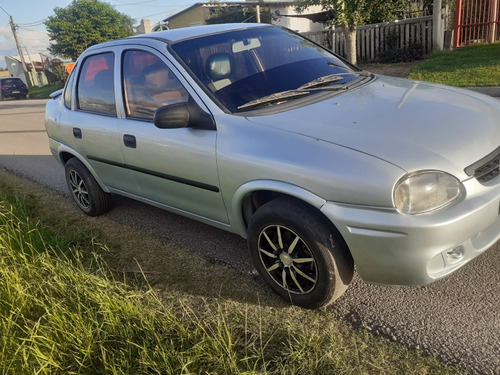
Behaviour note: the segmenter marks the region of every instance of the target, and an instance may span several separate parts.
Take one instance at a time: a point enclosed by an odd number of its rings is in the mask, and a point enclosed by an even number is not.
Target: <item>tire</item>
[[[65,168],[66,180],[71,196],[79,208],[86,214],[90,216],[98,216],[110,210],[112,205],[112,198],[110,194],[103,191],[95,179],[81,161],[75,158],[72,158],[66,163]]]
[[[248,230],[248,242],[254,264],[262,278],[283,298],[300,307],[312,309],[323,307],[333,302],[344,293],[352,279],[354,270],[353,260],[344,242],[331,223],[312,208],[300,201],[288,198],[278,198],[267,203],[257,210],[250,222]]]

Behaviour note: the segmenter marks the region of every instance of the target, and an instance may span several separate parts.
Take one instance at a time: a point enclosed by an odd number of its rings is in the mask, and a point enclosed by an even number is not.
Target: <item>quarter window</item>
[[[128,117],[136,117],[151,120],[156,110],[165,105],[183,102],[187,102],[189,97],[187,92],[171,70],[156,56],[149,52],[134,50],[130,50],[125,52],[123,59],[123,77],[124,97],[126,112]]]
[[[73,90],[76,73],[76,66],[75,66],[69,77],[65,88],[64,95],[64,102],[66,107],[71,109],[71,105],[72,93]]]
[[[77,89],[78,97],[78,108],[84,110],[99,112],[109,114],[116,114],[114,90],[114,72],[113,65],[114,57],[112,53],[103,53],[105,54],[94,55],[87,58],[84,62],[82,67]]]

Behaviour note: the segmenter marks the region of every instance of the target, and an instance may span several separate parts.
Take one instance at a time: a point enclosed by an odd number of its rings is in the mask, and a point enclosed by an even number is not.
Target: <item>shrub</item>
[[[402,48],[400,45],[400,37],[397,31],[392,30],[386,35],[382,49],[377,55],[376,61],[380,63],[388,63],[407,62],[422,59],[424,50],[422,44],[418,42],[410,42]]]

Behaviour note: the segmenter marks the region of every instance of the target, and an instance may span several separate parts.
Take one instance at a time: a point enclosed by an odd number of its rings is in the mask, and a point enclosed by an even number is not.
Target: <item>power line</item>
[[[10,15],[4,8],[0,6],[0,9],[4,12],[10,17]]]
[[[25,27],[21,26],[17,26],[21,29],[33,32],[41,33],[46,35],[50,35],[46,32],[41,30],[35,30]]]
[[[33,26],[37,26],[43,24],[46,20],[47,22],[47,18],[46,18],[42,20],[29,23],[27,23],[17,24],[20,26],[29,26],[27,27]]]

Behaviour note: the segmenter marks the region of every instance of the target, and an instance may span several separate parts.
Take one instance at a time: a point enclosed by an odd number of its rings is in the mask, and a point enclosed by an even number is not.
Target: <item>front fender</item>
[[[238,188],[233,195],[231,211],[231,224],[234,229],[234,232],[246,239],[247,237],[247,232],[242,210],[242,204],[245,197],[254,192],[259,191],[269,191],[279,193],[293,197],[305,202],[314,207],[320,209],[326,202],[324,199],[302,188],[292,184],[280,181],[264,179],[262,180],[254,180],[246,183]]]

